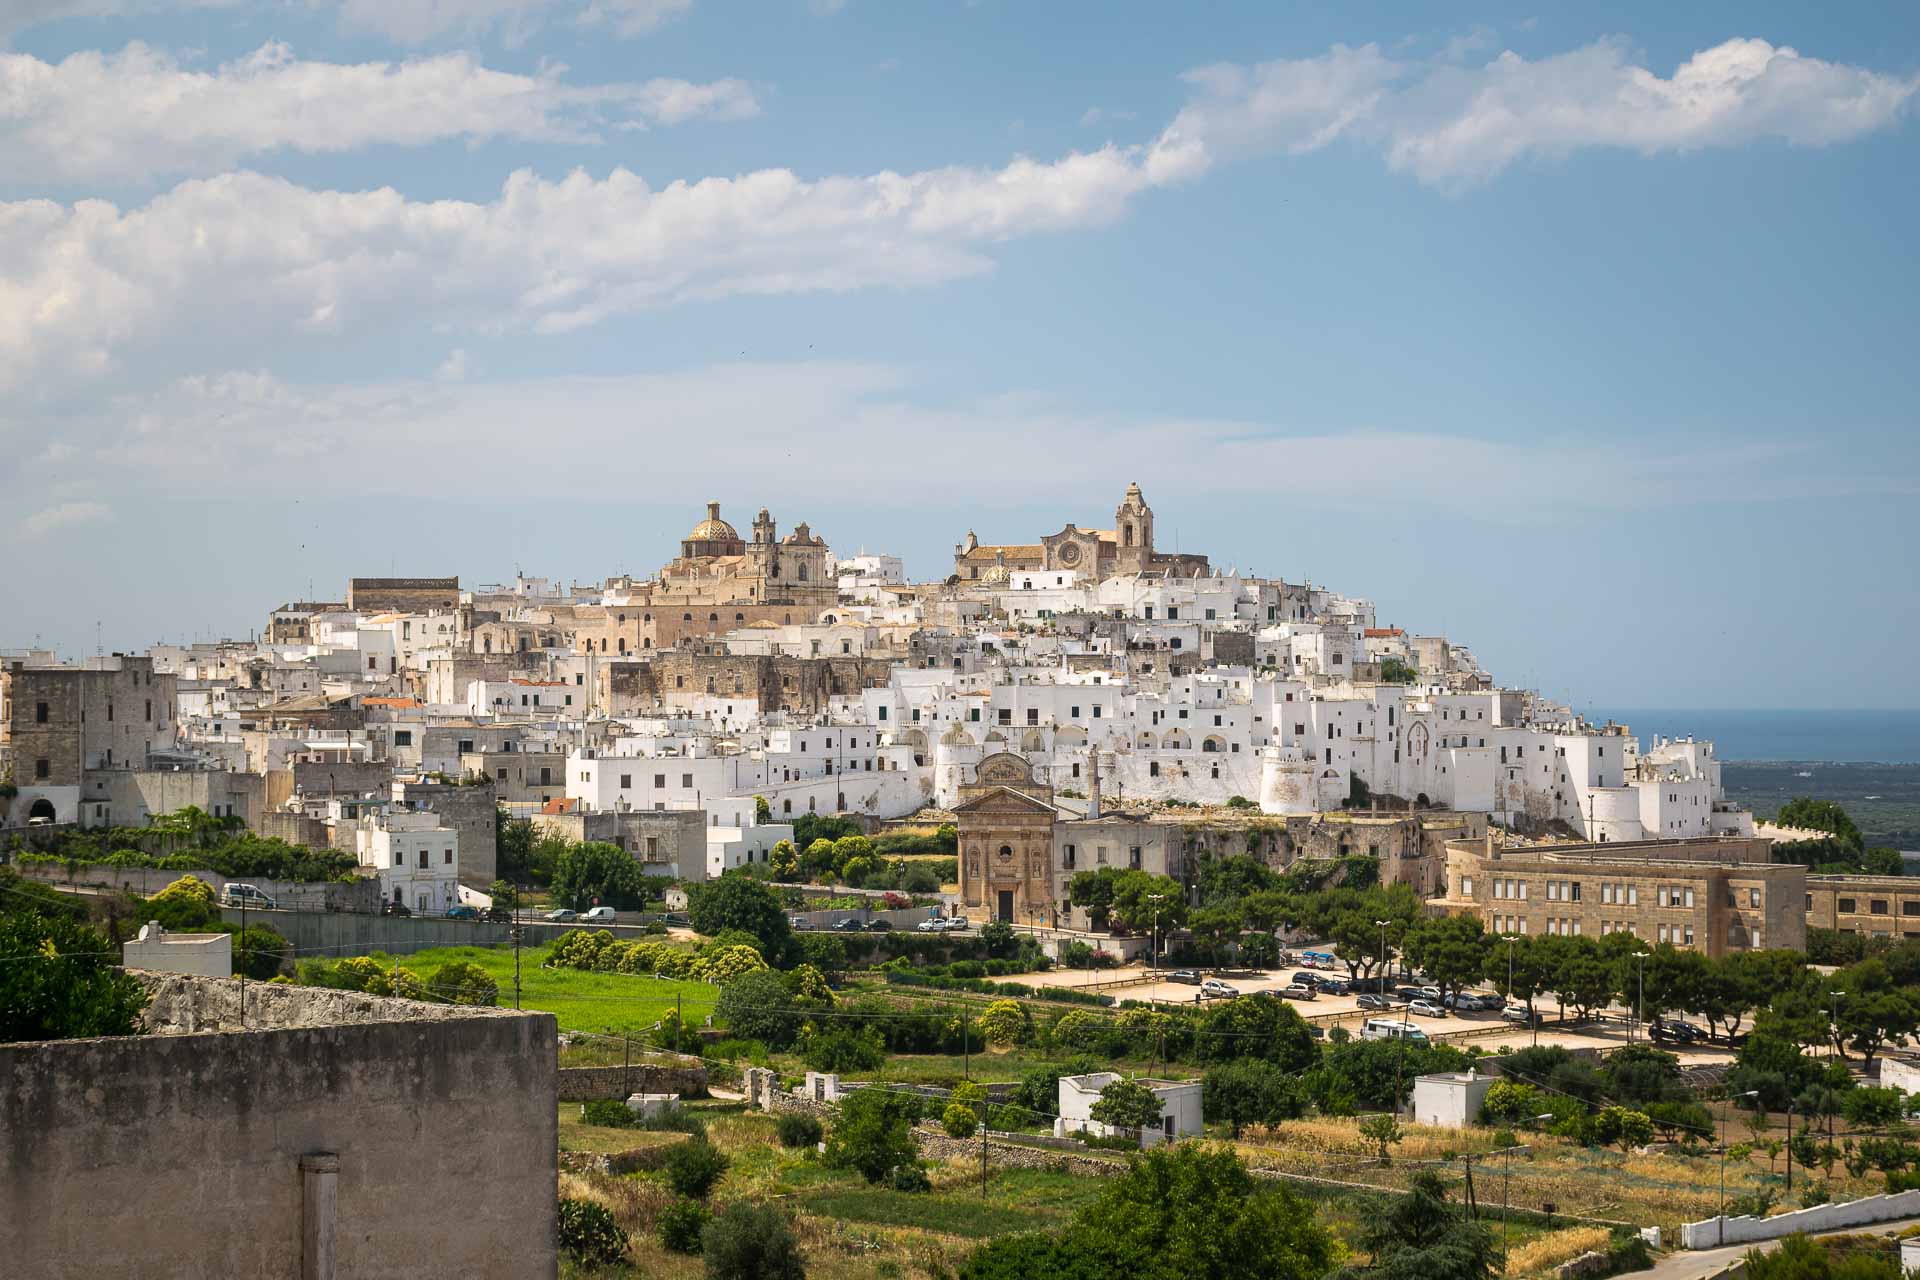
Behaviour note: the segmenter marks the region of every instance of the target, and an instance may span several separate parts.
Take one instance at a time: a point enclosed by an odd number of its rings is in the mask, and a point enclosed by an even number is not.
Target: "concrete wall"
[[[470,1010],[258,984],[247,986],[249,1021],[271,1029],[232,1031],[239,983],[152,976],[163,1029],[190,1023],[218,1031],[0,1045],[0,1252],[9,1273],[58,1280],[105,1275],[302,1277],[304,1257],[332,1253],[328,1277],[554,1276],[557,1161],[555,1022],[550,1015]]]
[[[704,1066],[696,1062],[669,1065],[658,1062],[635,1061],[629,1069],[618,1066],[601,1067],[563,1068],[558,1071],[558,1097],[560,1101],[586,1101],[595,1099],[624,1098],[632,1093],[679,1094],[682,1098],[706,1096],[708,1075]]]
[[[204,868],[190,872],[83,864],[70,873],[64,865],[25,864],[14,868],[24,877],[52,885],[124,889],[148,898],[185,875],[194,875],[220,892],[228,882],[252,884],[284,906],[316,911],[378,912],[380,904],[379,883],[371,879],[342,882],[298,882],[241,877],[228,877]],[[262,913],[248,913],[257,921]]]
[[[1817,1233],[1920,1215],[1920,1189],[1888,1195],[1872,1196],[1853,1201],[1815,1206],[1766,1218],[1739,1216],[1726,1218],[1723,1237],[1720,1217],[1681,1225],[1683,1247],[1692,1251],[1783,1237],[1796,1232]]]

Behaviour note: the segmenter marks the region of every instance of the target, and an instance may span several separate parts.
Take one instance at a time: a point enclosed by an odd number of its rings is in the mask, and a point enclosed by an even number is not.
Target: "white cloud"
[[[738,120],[759,111],[750,85],[734,78],[701,85],[673,78],[585,87],[565,84],[559,67],[532,77],[487,69],[466,53],[352,65],[297,60],[287,45],[274,43],[211,71],[190,70],[162,52],[136,42],[117,53],[80,52],[51,64],[25,54],[0,54],[0,166],[13,181],[139,178],[161,172],[209,172],[275,149],[334,153],[379,144],[415,146],[455,137],[474,142],[503,137],[544,142],[597,142],[603,127],[632,128],[700,119]]]
[[[187,182],[128,212],[103,201],[0,203],[0,388],[30,380],[37,391],[55,389],[62,373],[87,378],[111,371],[126,351],[161,345],[191,362],[232,341],[266,342],[394,323],[488,331],[564,332],[627,312],[697,299],[928,284],[989,270],[982,245],[1017,236],[1103,224],[1149,183],[1136,154],[1111,147],[1046,163],[1021,158],[998,170],[955,168],[807,181],[784,169],[654,187],[624,169],[599,180],[579,171],[555,182],[518,171],[492,202],[412,201],[391,190],[325,193],[249,172]]]
[[[103,503],[95,501],[77,501],[63,503],[43,509],[28,516],[19,523],[22,536],[30,540],[37,540],[69,527],[111,519],[111,510]]]
[[[622,39],[643,36],[692,9],[693,0],[286,0],[315,11],[335,13],[344,29],[373,32],[404,44],[422,44],[444,35],[472,37],[497,32],[510,42],[521,42],[551,18],[563,18],[581,25],[606,28]],[[5,0],[0,5],[0,39],[39,23],[70,18],[113,18],[202,9],[241,7],[253,0]]]
[[[459,382],[467,379],[469,371],[469,359],[467,351],[463,348],[454,348],[436,370],[436,379],[445,382]]]
[[[740,488],[899,495],[903,503],[919,502],[930,477],[971,474],[982,457],[1022,457],[1021,483],[997,498],[1027,505],[1054,496],[1075,500],[1147,479],[1157,501],[1254,500],[1272,494],[1276,476],[1311,474],[1317,506],[1375,510],[1382,502],[1520,523],[1564,520],[1570,510],[1640,510],[1715,501],[1818,500],[1869,493],[1912,494],[1920,490],[1908,465],[1859,466],[1860,459],[1807,443],[1695,439],[1682,448],[1644,449],[1535,434],[1524,449],[1498,438],[1411,430],[1131,414],[1112,406],[1066,404],[1045,395],[1006,391],[956,403],[935,403],[907,371],[883,364],[823,362],[729,364],[650,374],[451,383],[423,380],[349,386],[295,385],[258,371],[190,377],[58,423],[75,450],[61,460],[35,459],[25,482],[102,505],[125,497],[190,498],[205,489],[205,457],[222,458],[222,483],[257,496],[298,495],[311,483],[312,466],[343,458],[378,456],[383,465],[355,473],[357,493],[417,496],[422,475],[441,493],[476,492],[497,479],[500,458],[513,457],[517,484],[528,491],[567,491],[579,483],[579,459],[593,458],[595,489],[606,492],[685,490],[712,482],[715,440],[726,440],[730,482]],[[1435,484],[1435,475],[1473,474],[1474,486]],[[541,423],[539,448],[527,448],[528,423]],[[1705,467],[1721,481],[1703,490],[1696,480]],[[1152,477],[1132,474],[1144,458],[1154,459]],[[991,504],[992,486],[973,495]]]
[[[1692,55],[1667,79],[1633,62],[1623,42],[1608,40],[1532,62],[1509,51],[1476,68],[1394,62],[1370,45],[1355,49],[1339,46],[1316,58],[1203,68],[1187,75],[1199,92],[1154,144],[1150,169],[1158,178],[1197,174],[1223,158],[1254,151],[1310,152],[1344,136],[1382,147],[1390,166],[1431,184],[1452,185],[1489,179],[1525,156],[1559,156],[1590,146],[1652,153],[1738,145],[1766,138],[1814,146],[1847,141],[1888,125],[1908,108],[1920,86],[1920,77],[1903,78],[1815,58],[1756,39],[1734,39]]]

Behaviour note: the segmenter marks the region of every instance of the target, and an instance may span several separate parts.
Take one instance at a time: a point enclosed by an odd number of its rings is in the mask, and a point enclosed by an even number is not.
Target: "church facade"
[[[1115,512],[1112,529],[1082,529],[1072,523],[1032,544],[981,544],[972,530],[955,551],[955,577],[962,583],[977,581],[992,584],[1005,582],[1012,573],[1027,571],[1066,572],[1094,581],[1125,575],[1152,574],[1181,577],[1202,576],[1210,570],[1205,555],[1161,553],[1154,546],[1154,515],[1137,484],[1130,484]]]

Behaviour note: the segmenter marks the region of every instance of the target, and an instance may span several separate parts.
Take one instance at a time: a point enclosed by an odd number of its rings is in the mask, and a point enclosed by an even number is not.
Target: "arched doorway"
[[[57,817],[53,803],[44,797],[40,797],[35,800],[29,809],[27,816],[29,821],[40,820],[51,822]]]

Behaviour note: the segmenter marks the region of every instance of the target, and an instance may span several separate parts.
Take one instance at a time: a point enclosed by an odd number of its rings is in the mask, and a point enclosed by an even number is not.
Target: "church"
[[[981,544],[971,530],[955,551],[955,576],[960,584],[976,581],[990,584],[1005,582],[1012,573],[1031,571],[1071,572],[1093,582],[1124,575],[1203,576],[1210,572],[1206,555],[1161,553],[1154,547],[1153,514],[1136,482],[1129,485],[1115,513],[1112,529],[1082,529],[1071,523],[1031,544]]]

